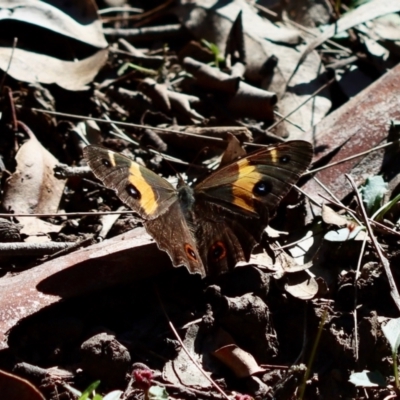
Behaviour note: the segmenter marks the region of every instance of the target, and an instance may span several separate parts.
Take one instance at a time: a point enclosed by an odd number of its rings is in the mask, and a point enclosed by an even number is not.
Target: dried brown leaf
[[[260,367],[252,355],[239,347],[234,341],[230,334],[220,328],[215,334],[213,338],[217,348],[211,353],[233,371],[234,374],[239,378],[247,377],[264,371],[266,370]]]
[[[102,24],[97,14],[97,7],[95,2],[90,0],[76,0],[67,2],[59,0],[54,0],[49,2],[34,0],[0,0],[0,20],[17,21],[41,27],[71,38],[75,40],[79,40],[92,46],[103,49],[108,45],[102,31]]]
[[[317,281],[312,277],[304,271],[293,274],[286,275],[286,282],[284,286],[286,291],[295,297],[304,300],[309,300],[313,298],[317,294],[319,287]]]
[[[198,387],[203,389],[212,387],[210,381],[200,372],[198,367],[196,366],[183,348],[181,348],[176,358],[166,363],[163,372],[164,377],[170,382],[178,385],[193,386]],[[195,342],[197,338],[199,327],[196,325],[190,325],[187,331],[183,342],[187,350],[193,359],[197,361],[201,366],[201,355],[195,352]]]
[[[65,61],[46,55],[18,49],[4,47],[0,49],[0,68],[15,79],[23,82],[52,84],[54,83],[68,90],[76,91],[89,89],[86,85],[92,81],[106,61],[108,54],[108,50],[100,50],[93,55],[84,59],[77,61]],[[10,63],[10,67],[7,71],[7,69]]]
[[[66,180],[57,179],[54,175],[53,169],[58,164],[58,160],[42,146],[32,133],[31,138],[21,146],[16,156],[17,165],[16,170],[7,180],[4,193],[3,204],[4,209],[17,214],[24,213],[28,214],[39,213],[56,213],[62,196]],[[60,230],[60,226],[57,226],[33,217],[18,217],[19,222],[23,224],[24,226],[21,232],[30,235],[34,235],[51,232],[56,232]],[[48,240],[47,237],[42,237],[43,240]]]
[[[351,222],[348,220],[343,216],[334,211],[333,209],[328,206],[324,204],[322,207],[322,218],[325,223],[337,226],[345,226],[347,225]]]
[[[35,387],[28,381],[13,374],[0,370],[0,394],[2,399],[7,400],[45,400],[44,396],[39,392],[39,390]]]

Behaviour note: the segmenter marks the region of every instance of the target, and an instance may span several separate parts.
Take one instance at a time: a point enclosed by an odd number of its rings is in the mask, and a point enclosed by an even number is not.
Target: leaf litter
[[[398,177],[396,120],[400,120],[398,4],[373,0],[348,12],[348,3],[338,9],[328,6],[275,5],[273,11],[238,0],[221,4],[214,2],[168,2],[134,15],[131,8],[108,8],[104,23],[104,35],[95,2],[20,2],[0,1],[0,26],[11,28],[1,40],[0,67],[6,73],[2,81],[1,108],[2,203],[4,212],[0,238],[0,353],[1,385],[11,388],[18,379],[21,389],[52,399],[105,395],[116,399],[155,398],[293,398],[305,387],[305,398],[389,398],[397,394],[398,308],[392,286],[398,283]],[[136,217],[123,212],[120,201],[94,179],[81,160],[84,143],[98,143],[131,157],[167,178],[177,172],[195,182],[222,160],[227,164],[258,144],[276,142],[283,137],[307,139],[314,144],[315,180],[305,176],[298,185],[311,198],[304,200],[294,191],[283,201],[271,227],[250,261],[213,280],[191,276],[182,268],[172,269],[167,255],[159,250]],[[361,188],[369,222],[354,197],[354,188],[344,179],[347,172]],[[49,255],[34,256],[30,247],[45,239]],[[69,214],[94,211],[118,210],[119,217]],[[55,178],[59,162],[67,165],[69,180]],[[9,212],[47,215],[43,217],[12,217]],[[43,39],[51,36],[51,44],[44,50]],[[367,222],[373,227],[375,238],[371,239]],[[172,167],[163,160],[180,161]],[[14,250],[3,250],[10,240]],[[370,151],[390,141],[394,144]]]

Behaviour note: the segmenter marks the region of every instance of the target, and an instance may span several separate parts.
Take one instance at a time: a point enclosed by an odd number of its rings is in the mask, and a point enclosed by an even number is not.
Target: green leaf
[[[150,400],[168,400],[168,394],[165,388],[164,387],[156,386],[151,386],[148,391],[147,394],[147,399]]]
[[[371,216],[375,211],[379,209],[381,203],[384,196],[388,189],[388,186],[381,176],[374,176],[367,179],[365,184],[360,190],[364,202],[366,206],[367,212]]]
[[[93,382],[92,384],[83,391],[81,396],[80,396],[78,400],[86,400],[88,399],[90,394],[100,385],[100,380]]]
[[[386,325],[382,325],[382,330],[391,347],[392,354],[397,354],[398,348],[400,344],[400,318],[395,318],[397,319],[391,319]]]
[[[364,371],[357,373],[351,373],[349,381],[352,383],[356,386],[367,387],[386,387],[386,383],[384,378],[381,373],[377,371],[373,372],[367,371],[369,370],[364,370]]]
[[[387,212],[391,210],[391,208],[395,206],[400,200],[400,193],[393,199],[385,204],[374,213],[371,218],[377,221],[381,221]]]
[[[202,39],[201,42],[203,45],[204,46],[212,52],[214,56],[214,64],[218,67],[220,62],[224,62],[224,58],[221,53],[218,47],[213,43],[211,43],[204,39]]]
[[[371,1],[372,0],[352,0],[349,5],[349,9],[354,9],[358,7]]]
[[[123,75],[129,67],[144,74],[151,76],[157,76],[158,72],[154,70],[142,67],[136,64],[130,63],[125,63],[118,69],[117,74],[119,76]]]

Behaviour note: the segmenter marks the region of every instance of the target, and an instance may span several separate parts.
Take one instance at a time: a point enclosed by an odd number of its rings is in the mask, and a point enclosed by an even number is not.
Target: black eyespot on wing
[[[111,163],[108,159],[102,158],[101,161],[104,166],[108,168],[111,166]]]
[[[225,258],[227,254],[226,247],[223,242],[219,241],[216,241],[211,247],[209,251],[209,257],[210,257],[212,261],[217,262]]]
[[[261,180],[254,185],[253,190],[253,194],[257,196],[261,196],[262,197],[267,195],[271,192],[272,188],[270,183],[266,181],[263,181]]]
[[[197,261],[197,257],[195,252],[192,247],[188,244],[187,243],[183,246],[185,247],[185,252],[186,254],[191,260],[196,261]]]
[[[129,196],[130,196],[136,200],[140,200],[141,196],[141,194],[139,191],[133,184],[129,183],[126,187],[126,190]]]
[[[288,164],[291,160],[291,157],[288,155],[284,155],[279,158],[280,163],[284,164]]]

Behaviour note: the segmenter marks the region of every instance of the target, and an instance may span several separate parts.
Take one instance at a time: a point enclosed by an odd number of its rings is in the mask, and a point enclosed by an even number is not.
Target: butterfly
[[[167,252],[175,266],[185,265],[191,273],[198,273],[202,276],[214,276],[229,271],[240,261],[248,261],[253,248],[260,240],[264,230],[273,216],[279,203],[310,165],[313,154],[313,148],[309,142],[298,140],[277,144],[252,153],[212,173],[193,187],[181,182],[175,187],[157,174],[120,154],[104,148],[92,145],[87,146],[83,151],[85,159],[96,177],[100,179],[107,188],[115,190],[120,199],[143,219],[146,230],[155,240],[159,248]]]

